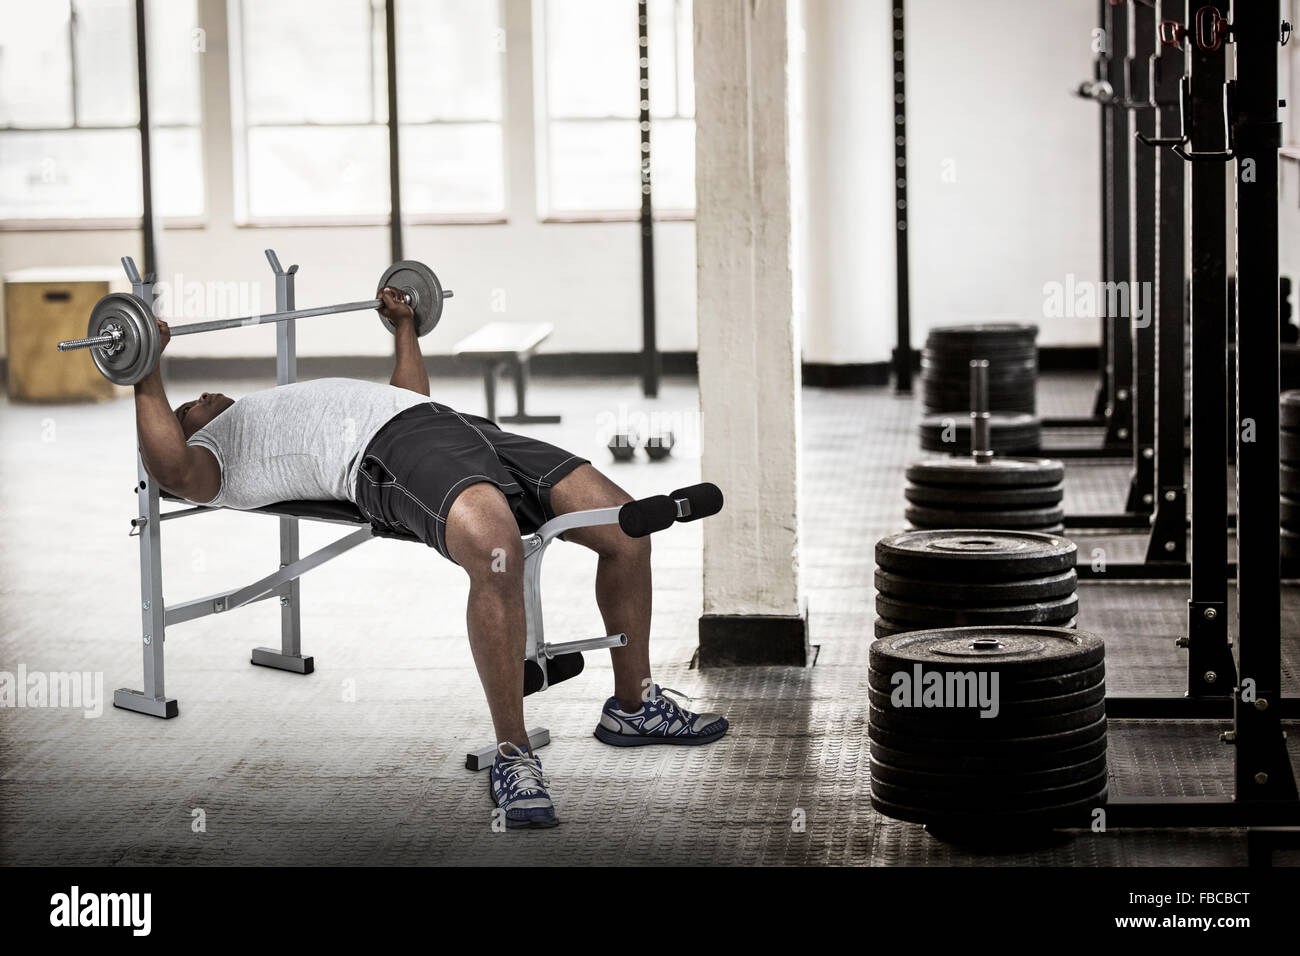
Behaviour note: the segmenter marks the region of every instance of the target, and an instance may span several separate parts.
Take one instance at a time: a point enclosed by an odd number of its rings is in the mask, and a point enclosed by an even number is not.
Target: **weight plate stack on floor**
[[[911,631],[977,625],[1040,625],[1072,628],[1078,607],[1076,562],[1077,550],[1073,542],[1059,536],[1026,531],[941,529],[906,532],[885,537],[876,543],[876,637],[887,637]]]
[[[1280,486],[1281,490],[1280,507],[1280,541],[1281,557],[1284,562],[1300,562],[1300,389],[1283,392],[1280,399]]]
[[[989,411],[1033,414],[1036,410],[1036,386],[1038,370],[1036,339],[1038,328],[1031,325],[998,324],[943,327],[930,330],[922,355],[922,394],[926,412],[951,413],[955,410],[970,410],[970,360],[988,360]]]
[[[907,519],[914,527],[922,529],[971,529],[982,528],[1059,533],[1063,531],[1064,512],[1062,508],[1064,467],[1060,462],[1044,459],[954,457],[947,459],[932,459],[912,464],[907,471],[908,484],[905,489]]]
[[[926,630],[874,641],[869,652],[868,722],[872,807],[895,819],[925,824],[935,835],[963,839],[1089,824],[1092,811],[1106,802],[1107,789],[1104,643],[1094,634],[1055,627],[995,626]]]
[[[992,412],[989,417],[990,450],[999,455],[1032,454],[1040,449],[1042,433],[1041,420],[1030,414]],[[949,412],[925,415],[920,424],[920,443],[923,450],[967,455],[971,450],[972,426],[969,412]]]

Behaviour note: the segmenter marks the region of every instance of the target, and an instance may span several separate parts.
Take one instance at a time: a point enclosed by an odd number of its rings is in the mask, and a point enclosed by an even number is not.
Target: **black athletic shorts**
[[[446,542],[446,518],[457,495],[466,487],[485,480],[497,486],[506,497],[522,533],[527,535],[555,516],[550,504],[550,490],[559,480],[588,460],[541,441],[504,431],[490,421],[430,401],[404,410],[383,426],[368,445],[359,470],[356,493],[356,506],[378,529],[412,534],[450,559]]]

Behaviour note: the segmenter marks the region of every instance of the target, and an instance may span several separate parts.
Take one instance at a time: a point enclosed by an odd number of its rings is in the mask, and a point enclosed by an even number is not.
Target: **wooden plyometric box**
[[[89,351],[61,353],[55,348],[58,341],[85,337],[92,310],[100,298],[111,292],[131,290],[120,270],[102,267],[29,269],[9,273],[4,276],[5,348],[7,363],[7,392],[10,399],[27,401],[102,400],[129,394],[130,389],[107,382],[95,366]]]

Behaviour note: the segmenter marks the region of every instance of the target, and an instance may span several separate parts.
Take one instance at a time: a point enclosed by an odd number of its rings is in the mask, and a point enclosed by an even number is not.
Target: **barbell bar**
[[[112,293],[99,300],[92,312],[86,338],[58,342],[57,349],[61,352],[90,349],[96,366],[109,381],[122,385],[132,385],[144,379],[156,366],[161,354],[161,340],[151,308],[143,299],[128,293]],[[401,290],[403,300],[414,310],[417,334],[423,336],[433,329],[440,319],[444,300],[453,297],[453,291],[443,289],[436,275],[425,264],[412,260],[403,260],[389,267],[381,277],[380,288],[391,287]],[[383,305],[382,299],[376,299],[304,309],[184,324],[169,328],[172,336],[194,334],[326,315],[377,309]],[[380,317],[391,333],[396,329],[386,317]]]

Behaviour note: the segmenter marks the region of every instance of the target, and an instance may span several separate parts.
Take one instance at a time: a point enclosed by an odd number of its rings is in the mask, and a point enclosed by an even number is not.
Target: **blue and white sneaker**
[[[687,710],[666,694],[675,694],[687,700],[692,699],[678,691],[660,688],[656,683],[649,698],[637,711],[628,712],[621,710],[618,699],[612,696],[606,702],[598,725],[594,733],[597,738],[610,745],[624,747],[658,744],[681,745],[702,745],[719,739],[726,733],[729,724],[725,717],[713,713],[696,714]]]
[[[511,744],[502,742],[498,746],[498,753],[492,765],[489,776],[489,790],[495,805],[505,810],[506,828],[553,828],[559,823],[550,797],[546,789],[550,782],[543,777],[540,758]]]

